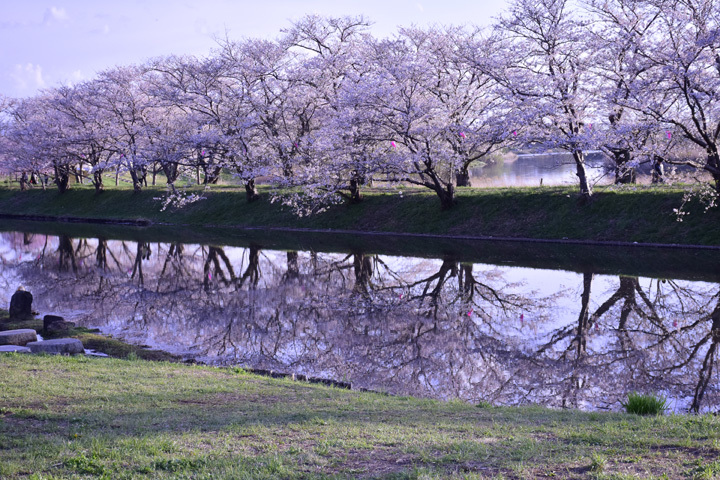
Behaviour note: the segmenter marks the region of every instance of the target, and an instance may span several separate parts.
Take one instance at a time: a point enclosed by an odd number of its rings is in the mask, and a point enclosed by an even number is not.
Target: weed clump
[[[669,408],[666,397],[661,396],[657,396],[653,394],[642,394],[635,392],[628,394],[626,402],[621,403],[627,413],[642,415],[663,415]]]

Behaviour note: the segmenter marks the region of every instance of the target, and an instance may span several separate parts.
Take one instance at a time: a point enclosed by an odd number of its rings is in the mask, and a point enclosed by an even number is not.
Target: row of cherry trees
[[[712,176],[714,189],[720,193],[720,3],[713,0],[514,0],[505,15],[489,30],[458,28],[401,28],[392,38],[378,39],[368,33],[369,24],[363,17],[327,18],[308,16],[292,24],[277,40],[225,41],[207,58],[167,57],[137,65],[113,68],[84,83],[47,90],[32,98],[3,100],[0,170],[20,177],[22,183],[47,176],[64,192],[75,174],[89,179],[100,192],[107,172],[130,179],[137,192],[147,185],[148,175],[163,175],[173,191],[180,176],[194,175],[198,183],[216,183],[222,171],[231,173],[244,183],[249,201],[257,199],[256,178],[268,178],[286,192],[303,192],[284,199],[306,212],[341,196],[359,202],[362,186],[374,179],[423,185],[436,193],[444,209],[455,204],[455,187],[468,185],[468,166],[504,148],[532,147],[568,151],[575,161],[581,195],[591,197],[592,188],[585,171],[585,152],[600,148],[617,162],[617,182],[631,180],[637,162],[668,160],[679,145],[696,147],[699,156],[673,160],[703,169]]]

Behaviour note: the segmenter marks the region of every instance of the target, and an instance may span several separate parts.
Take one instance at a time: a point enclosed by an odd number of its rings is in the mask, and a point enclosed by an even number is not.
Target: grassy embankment
[[[571,478],[621,479],[640,478],[717,478],[720,474],[720,417],[678,415],[647,417],[618,413],[587,413],[576,411],[555,411],[535,406],[511,408],[388,396],[252,375],[236,368],[217,368],[140,360],[173,358],[99,336],[82,328],[67,332],[96,348],[127,359],[0,354],[0,479],[50,479],[93,478],[116,479],[157,478],[233,479],[242,478]],[[9,323],[6,311],[0,310],[0,328],[42,328],[38,319]]]
[[[59,357],[0,354],[0,479],[55,479],[88,478],[121,479],[164,478],[220,479],[289,478],[585,478],[608,479],[651,478],[716,478],[720,473],[720,417],[710,415],[641,417],[628,414],[549,410],[541,407],[499,408],[359,392],[247,374],[241,370],[111,358]]]
[[[24,192],[8,187],[0,187],[0,214],[17,214],[123,220],[146,220],[153,223],[346,230],[453,235],[618,241],[645,243],[720,245],[720,208],[703,213],[699,203],[691,203],[683,222],[678,222],[673,212],[682,202],[683,188],[670,186],[641,186],[616,189],[605,187],[598,188],[590,204],[580,204],[574,187],[556,187],[459,189],[457,206],[449,211],[441,211],[436,197],[426,190],[404,189],[404,195],[377,190],[366,192],[365,201],[358,205],[338,205],[321,214],[298,219],[289,208],[269,201],[268,190],[263,190],[263,201],[246,204],[243,190],[236,187],[217,186],[205,193],[206,199],[179,210],[160,211],[161,203],[152,198],[162,196],[164,189],[156,186],[138,194],[126,189],[111,189],[97,196],[88,186],[77,186],[62,195],[55,190],[43,191],[39,189]]]

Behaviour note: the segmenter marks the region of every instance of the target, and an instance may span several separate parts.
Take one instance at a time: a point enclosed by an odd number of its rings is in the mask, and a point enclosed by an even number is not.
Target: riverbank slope
[[[266,189],[260,201],[248,204],[243,189],[219,186],[203,193],[206,198],[180,209],[170,208],[161,212],[164,189],[157,187],[138,193],[125,189],[110,189],[99,195],[86,186],[77,186],[64,194],[51,190],[35,189],[23,192],[13,188],[0,187],[0,215],[6,218],[55,219],[153,224],[287,228],[479,237],[503,237],[538,239],[720,246],[720,209],[716,208],[706,212],[700,202],[693,201],[685,205],[686,214],[680,222],[674,211],[683,204],[683,188],[667,186],[608,187],[598,188],[592,202],[582,203],[573,187],[498,188],[486,189],[466,188],[459,190],[457,207],[443,211],[434,195],[425,190],[403,189],[403,193],[374,190],[366,193],[364,201],[356,205],[337,205],[322,213],[299,218],[290,208],[272,201]]]
[[[0,354],[2,367],[0,419],[0,478],[92,478],[359,478],[712,478],[720,473],[720,418],[714,415],[641,417],[622,413],[585,413],[577,411],[555,411],[539,407],[506,408],[381,395],[253,375],[242,370],[114,358],[64,357]]]

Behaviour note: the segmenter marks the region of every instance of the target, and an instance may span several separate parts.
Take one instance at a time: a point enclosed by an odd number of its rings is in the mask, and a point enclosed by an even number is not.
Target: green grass
[[[555,411],[539,407],[505,408],[382,395],[250,375],[239,369],[226,369],[161,362],[104,358],[38,356],[7,354],[0,356],[0,479],[140,478],[249,479],[278,478],[711,478],[718,473],[717,458],[720,453],[720,418],[711,415],[642,417],[616,413],[585,413],[577,411]]]
[[[626,410],[627,413],[642,415],[663,415],[669,408],[666,398],[652,394],[642,394],[635,392],[628,394],[626,401],[621,404]]]
[[[24,192],[10,187],[0,187],[0,214],[16,214],[116,220],[137,220],[164,224],[296,228],[323,230],[350,230],[448,235],[538,238],[711,245],[720,245],[720,208],[704,213],[701,205],[691,203],[683,222],[677,222],[673,210],[681,205],[684,188],[676,186],[661,185],[620,188],[598,187],[592,201],[587,204],[580,202],[575,187],[463,188],[458,191],[458,206],[443,212],[434,194],[425,189],[403,189],[404,195],[375,189],[365,192],[365,200],[359,205],[338,205],[321,214],[299,218],[289,208],[271,202],[268,187],[262,188],[263,199],[251,204],[246,203],[244,189],[228,186],[215,186],[205,194],[207,198],[179,210],[160,211],[160,202],[153,199],[164,194],[164,188],[155,187],[136,194],[127,188],[111,189],[97,196],[88,186],[77,186],[64,194],[36,189]]]

